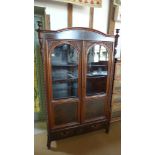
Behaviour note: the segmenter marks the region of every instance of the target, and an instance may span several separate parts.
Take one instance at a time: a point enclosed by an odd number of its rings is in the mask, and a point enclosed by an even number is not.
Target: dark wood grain
[[[114,42],[115,40],[115,39],[114,35],[109,35],[94,29],[78,27],[75,27],[71,28],[67,28],[56,31],[46,30],[40,30],[42,29],[36,30],[41,33],[43,34],[39,36],[41,37],[39,38],[42,38],[54,40],[87,40],[94,41],[92,40],[97,41],[107,41]]]

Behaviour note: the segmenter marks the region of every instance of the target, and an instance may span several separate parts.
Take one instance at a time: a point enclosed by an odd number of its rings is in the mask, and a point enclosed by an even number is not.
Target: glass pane
[[[87,56],[87,88],[86,92],[87,96],[98,94],[104,94],[106,91],[107,76],[108,68],[108,53],[107,49],[103,46],[99,45],[95,45],[89,49]]]
[[[79,56],[77,51],[71,45],[67,44],[65,44],[57,46],[51,54],[52,80],[52,86],[53,98],[56,99],[73,97],[77,97],[78,95],[78,90],[77,92],[78,86],[78,66]]]

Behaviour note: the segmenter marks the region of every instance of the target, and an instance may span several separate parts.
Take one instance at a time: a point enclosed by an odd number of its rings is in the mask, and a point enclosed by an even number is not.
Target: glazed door
[[[87,122],[95,120],[104,119],[106,115],[106,111],[105,111],[107,104],[108,99],[107,96],[109,88],[108,86],[109,84],[110,67],[109,58],[110,60],[110,55],[106,47],[103,43],[96,43],[86,42],[84,48],[85,46],[85,48],[83,56],[84,57],[83,61],[84,77],[85,77],[83,81],[83,122]]]
[[[52,128],[55,127],[60,127],[70,125],[79,124],[80,122],[80,116],[81,84],[81,52],[80,50],[82,45],[81,42],[75,42],[71,41],[59,42],[56,41],[51,43],[50,56],[49,65],[50,63],[50,70],[49,74],[51,86],[49,91],[50,93],[50,98],[52,113]]]

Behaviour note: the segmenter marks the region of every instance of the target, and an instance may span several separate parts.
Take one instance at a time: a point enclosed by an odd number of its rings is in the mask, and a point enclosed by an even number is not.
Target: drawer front
[[[106,128],[107,124],[107,122],[105,121],[102,122],[90,124],[84,124],[70,128],[66,129],[54,130],[56,131],[52,130],[50,134],[50,139],[52,140],[56,140],[68,137],[75,135],[77,135],[93,131],[98,130],[104,128]]]

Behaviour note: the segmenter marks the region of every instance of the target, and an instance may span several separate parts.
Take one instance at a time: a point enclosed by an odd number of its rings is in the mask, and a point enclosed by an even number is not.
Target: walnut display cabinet
[[[76,135],[104,128],[107,133],[109,130],[111,115],[111,102],[113,82],[114,54],[114,46],[115,38],[114,36],[105,34],[99,31],[93,29],[76,27],[72,28],[57,30],[59,31],[41,30],[41,23],[39,23],[39,27],[38,31],[39,41],[41,46],[41,50],[44,66],[45,89],[46,95],[47,117],[48,132],[47,147],[50,148],[51,141],[60,139],[75,135]]]

